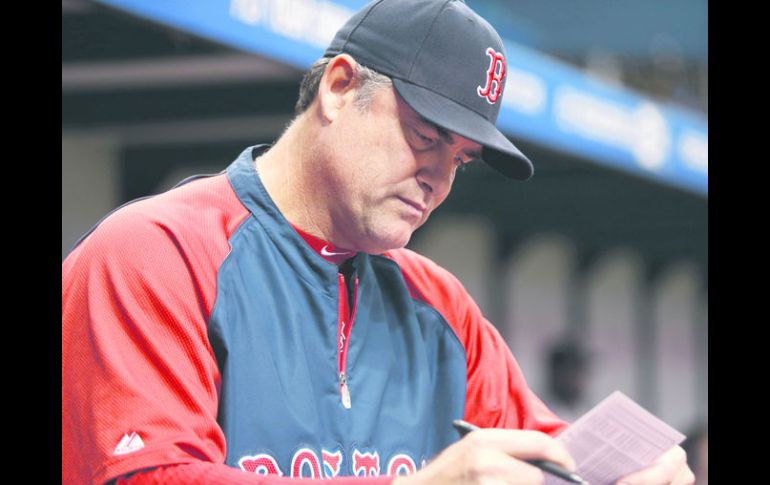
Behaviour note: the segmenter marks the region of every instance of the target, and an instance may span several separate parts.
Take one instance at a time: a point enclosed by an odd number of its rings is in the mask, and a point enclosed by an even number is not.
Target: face
[[[375,254],[405,246],[413,233],[448,196],[458,167],[462,164],[480,158],[481,146],[458,135],[449,133],[426,121],[403,101],[391,86],[379,89],[365,112],[351,103],[338,111],[338,116],[327,127],[330,133],[325,155],[327,162],[324,166],[329,169],[324,178],[329,184],[331,215],[337,245]]]

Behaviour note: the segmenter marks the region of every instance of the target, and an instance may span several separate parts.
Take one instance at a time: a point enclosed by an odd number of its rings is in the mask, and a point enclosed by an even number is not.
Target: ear
[[[340,54],[335,57],[329,62],[319,85],[317,96],[322,117],[327,122],[332,122],[338,117],[341,110],[347,105],[353,101],[355,95],[356,81],[355,68],[356,62],[349,54]]]

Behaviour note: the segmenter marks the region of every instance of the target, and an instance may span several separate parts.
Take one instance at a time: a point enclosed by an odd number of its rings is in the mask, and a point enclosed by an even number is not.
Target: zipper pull
[[[351,409],[351,399],[346,376],[344,372],[340,372],[339,378],[340,382],[340,386],[341,398],[343,406],[347,409]]]

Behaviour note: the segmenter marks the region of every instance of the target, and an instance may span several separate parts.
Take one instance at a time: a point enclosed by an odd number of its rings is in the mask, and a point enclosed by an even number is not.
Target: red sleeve
[[[432,306],[447,320],[465,349],[467,362],[467,379],[465,420],[478,426],[537,430],[555,436],[568,426],[567,422],[557,417],[529,388],[519,366],[506,343],[497,330],[487,319],[456,277],[430,260],[411,251],[404,249],[390,252],[386,255],[398,263],[413,296]]]
[[[136,470],[163,465],[201,461],[224,463],[226,440],[216,421],[220,375],[207,335],[207,319],[215,297],[216,270],[229,249],[227,239],[247,211],[239,207],[223,176],[216,180],[198,182],[198,190],[203,193],[202,203],[211,209],[190,203],[188,190],[164,194],[164,208],[151,199],[133,204],[110,216],[65,259],[62,268],[62,481],[68,484],[101,483]],[[220,239],[195,236],[216,233]]]

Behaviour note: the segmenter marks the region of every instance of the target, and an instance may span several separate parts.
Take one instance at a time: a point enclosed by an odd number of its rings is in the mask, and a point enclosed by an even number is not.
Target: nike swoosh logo
[[[332,256],[348,254],[352,252],[353,251],[335,252],[331,252],[327,250],[328,245],[325,245],[320,251],[323,256]]]

